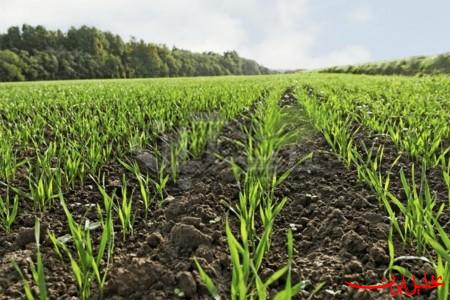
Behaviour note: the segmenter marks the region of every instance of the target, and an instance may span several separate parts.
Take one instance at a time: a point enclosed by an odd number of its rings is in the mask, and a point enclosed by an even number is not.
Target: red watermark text
[[[396,276],[392,275],[391,277],[391,281],[387,281],[387,278],[382,278],[382,283],[374,285],[358,285],[358,284],[349,282],[344,280],[344,283],[349,286],[356,289],[382,289],[389,288],[391,296],[405,295],[409,296],[420,295],[421,290],[432,289],[443,286],[445,285],[442,281],[442,276],[438,276],[436,280],[434,275],[429,280],[427,277],[425,272],[423,278],[423,283],[419,283],[416,279],[414,275],[412,275],[410,281],[405,279],[403,275],[400,281]]]

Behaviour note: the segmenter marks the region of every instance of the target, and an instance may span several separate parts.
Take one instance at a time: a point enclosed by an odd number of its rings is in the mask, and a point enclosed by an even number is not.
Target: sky
[[[88,25],[119,34],[127,41],[131,36],[147,41],[197,51],[213,51],[221,53],[228,50],[236,50],[242,56],[253,59],[269,68],[282,70],[303,68],[310,69],[336,65],[352,64],[418,55],[431,55],[450,51],[450,0],[242,0],[45,0],[0,0],[0,32],[5,32],[8,27],[22,24],[43,25],[49,29],[67,29],[73,26]]]

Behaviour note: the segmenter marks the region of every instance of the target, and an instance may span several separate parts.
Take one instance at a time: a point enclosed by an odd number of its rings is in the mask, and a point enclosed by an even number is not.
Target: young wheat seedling
[[[35,228],[36,254],[36,263],[30,260],[30,264],[33,281],[36,287],[39,296],[38,300],[48,300],[46,284],[44,273],[44,267],[43,262],[42,255],[40,251],[40,223],[38,219],[36,219],[35,224]],[[36,298],[34,297],[33,290],[28,282],[25,278],[21,270],[14,260],[13,264],[15,268],[20,275],[22,279],[25,296],[27,300],[35,300]]]
[[[106,208],[106,219],[103,219],[102,210],[98,207],[99,216],[102,227],[102,233],[96,255],[93,246],[93,241],[91,237],[89,226],[83,225],[76,222],[68,209],[61,194],[61,206],[62,206],[66,216],[70,231],[70,235],[76,250],[76,255],[74,256],[71,251],[62,240],[58,239],[54,233],[50,233],[49,237],[54,246],[54,249],[61,258],[63,253],[69,258],[72,271],[79,290],[80,298],[84,300],[90,299],[93,281],[96,280],[98,289],[101,297],[102,296],[108,270],[109,262],[113,247],[114,234],[111,210],[111,203]],[[106,256],[106,266],[102,267],[102,262]]]
[[[134,219],[132,206],[133,204],[132,196],[128,198],[127,187],[127,182],[124,174],[122,178],[121,196],[121,200],[119,204],[116,208],[119,218],[121,224],[123,237],[123,241],[125,241],[128,234],[133,234],[133,225]]]
[[[11,230],[11,227],[15,220],[18,212],[19,200],[19,196],[15,194],[13,202],[11,200],[8,191],[7,192],[5,198],[4,198],[0,196],[0,224],[8,234]]]

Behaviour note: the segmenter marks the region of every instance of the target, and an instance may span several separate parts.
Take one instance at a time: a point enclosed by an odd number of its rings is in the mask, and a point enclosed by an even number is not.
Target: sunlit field
[[[156,79],[56,81],[0,84],[0,275],[0,299],[389,299],[393,294],[389,288],[368,290],[351,287],[343,281],[373,286],[397,277],[396,291],[405,294],[415,292],[414,299],[448,299],[450,275],[450,78],[445,76],[408,77],[304,73],[304,74]],[[418,286],[414,282],[433,280],[435,284]]]

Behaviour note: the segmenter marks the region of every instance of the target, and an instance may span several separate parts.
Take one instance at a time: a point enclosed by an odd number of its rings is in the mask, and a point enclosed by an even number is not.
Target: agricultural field
[[[408,299],[449,299],[450,273],[450,78],[445,76],[407,77],[303,73],[303,74],[201,78],[69,81],[0,84],[0,299]],[[356,288],[349,285],[376,285],[391,281],[390,288]]]

